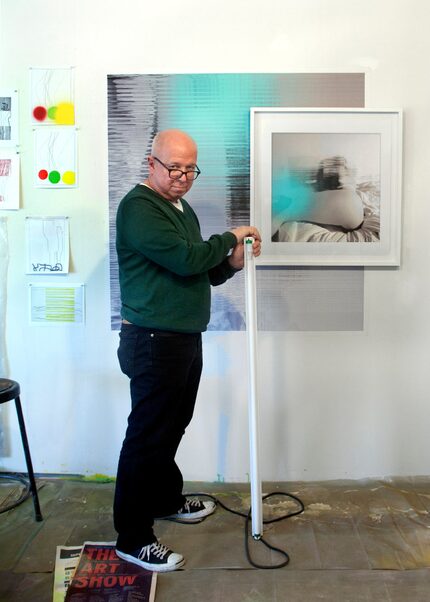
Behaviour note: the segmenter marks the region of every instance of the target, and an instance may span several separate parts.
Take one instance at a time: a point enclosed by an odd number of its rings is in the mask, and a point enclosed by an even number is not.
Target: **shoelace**
[[[193,508],[193,507],[198,508],[200,509],[202,505],[201,501],[197,499],[186,499],[186,501],[182,509],[186,512],[191,512]]]
[[[152,551],[153,555],[161,559],[163,559],[165,555],[169,552],[168,548],[159,542],[155,542],[142,548],[139,554],[138,558],[142,560],[146,556],[149,560]]]

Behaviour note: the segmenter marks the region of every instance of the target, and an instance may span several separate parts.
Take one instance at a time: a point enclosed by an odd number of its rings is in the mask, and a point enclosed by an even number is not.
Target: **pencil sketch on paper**
[[[9,147],[18,144],[18,96],[17,91],[6,91],[0,89],[0,148]]]
[[[11,131],[11,107],[12,101],[11,97],[4,96],[0,96],[0,140],[6,140],[10,141],[12,132]]]
[[[30,322],[42,325],[55,324],[82,324],[84,321],[84,284],[54,285],[45,285],[29,284],[29,302]]]
[[[34,130],[35,142],[35,186],[38,188],[73,188],[77,186],[77,132],[75,127],[71,126],[39,128]]]
[[[0,210],[15,210],[19,209],[19,156],[12,150],[2,150],[0,152]]]
[[[28,217],[26,221],[27,265],[26,274],[49,274],[56,275],[67,274],[69,270],[69,223],[67,217],[58,217],[34,218]]]
[[[34,124],[41,125],[75,125],[73,73],[73,68],[57,68],[53,69],[41,68],[30,68],[30,90],[31,118]]]

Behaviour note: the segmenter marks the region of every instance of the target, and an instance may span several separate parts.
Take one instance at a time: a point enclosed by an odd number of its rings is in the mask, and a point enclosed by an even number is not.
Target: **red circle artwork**
[[[45,107],[41,106],[36,106],[33,110],[33,115],[36,120],[41,121],[45,120],[45,119],[47,115],[47,111]]]

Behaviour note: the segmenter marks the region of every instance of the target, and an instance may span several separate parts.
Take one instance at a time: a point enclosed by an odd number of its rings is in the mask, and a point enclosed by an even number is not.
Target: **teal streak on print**
[[[245,148],[249,148],[249,125],[250,107],[260,103],[276,103],[278,80],[272,75],[259,75],[257,79],[255,74],[192,74],[172,76],[169,80],[170,86],[170,97],[175,99],[170,108],[169,121],[179,128],[185,130],[192,136],[198,139],[199,145],[210,147],[210,143],[216,143],[220,148],[224,146],[226,142],[237,144]]]
[[[272,223],[276,223],[278,228],[283,221],[300,220],[305,219],[310,210],[313,196],[312,187],[293,174],[287,169],[281,168],[273,171],[272,178]]]
[[[202,174],[188,196],[199,214],[207,216],[202,222],[203,234],[207,236],[215,232],[249,222],[250,133],[250,106],[271,106],[278,103],[278,78],[272,74],[215,74],[180,74],[170,76],[167,83],[166,96],[171,100],[168,106],[159,107],[158,118],[159,129],[174,127],[184,130],[196,140],[198,147],[198,164]]]
[[[233,227],[249,223],[250,197],[250,108],[256,106],[272,106],[280,103],[279,88],[279,77],[272,74],[180,74],[170,76],[166,82],[165,99],[170,101],[162,106],[158,100],[158,129],[170,127],[182,129],[194,138],[198,146],[198,165],[202,173],[187,196],[200,218],[203,238],[207,238],[215,232],[222,232]],[[243,330],[245,326],[243,313],[237,302],[238,293],[243,287],[239,276],[214,292],[209,330]],[[219,459],[219,473],[224,474],[223,459]]]

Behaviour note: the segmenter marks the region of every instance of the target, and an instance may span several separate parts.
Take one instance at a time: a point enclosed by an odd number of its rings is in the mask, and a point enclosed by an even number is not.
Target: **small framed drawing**
[[[258,107],[251,109],[251,223],[260,229],[263,241],[261,256],[257,260],[258,265],[349,265],[398,266],[400,262],[401,216],[402,138],[402,110],[299,108]]]

